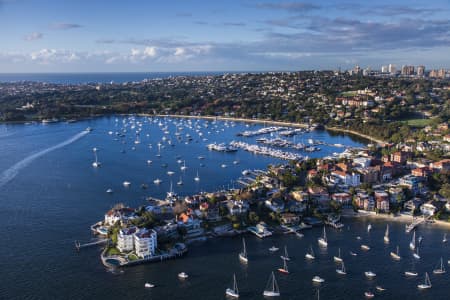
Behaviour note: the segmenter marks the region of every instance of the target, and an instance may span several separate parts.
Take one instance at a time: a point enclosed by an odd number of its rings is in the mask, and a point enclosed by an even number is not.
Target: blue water
[[[73,84],[96,83],[108,83],[112,82],[116,83],[131,82],[137,82],[146,79],[165,78],[173,76],[193,76],[216,75],[220,75],[226,72],[145,72],[135,72],[137,73],[128,72],[126,73],[0,73],[0,82],[15,82],[26,81],[43,82],[61,84]]]
[[[440,242],[445,229],[423,226],[417,233],[424,236],[420,261],[414,263],[408,245],[411,236],[404,233],[404,223],[391,223],[391,245],[382,244],[385,223],[372,221],[373,229],[369,235],[366,230],[367,221],[344,220],[348,227],[342,231],[328,230],[330,246],[327,251],[319,251],[316,243],[322,228],[306,231],[304,238],[281,236],[260,240],[252,236],[246,236],[250,262],[248,267],[241,266],[236,255],[241,249],[241,238],[217,239],[189,246],[189,254],[182,259],[127,268],[120,272],[111,273],[104,268],[99,259],[101,247],[85,248],[79,254],[74,249],[74,240],[88,241],[92,238],[88,226],[104,218],[104,213],[118,202],[134,207],[144,204],[147,196],[163,198],[173,180],[175,191],[182,195],[234,186],[243,169],[263,169],[269,164],[281,161],[269,157],[255,156],[241,150],[235,153],[220,153],[208,151],[205,144],[236,139],[252,142],[255,138],[235,137],[238,131],[261,128],[261,125],[229,124],[192,120],[192,129],[183,126],[180,142],[175,138],[175,120],[162,120],[163,127],[144,118],[136,118],[135,122],[142,122],[142,130],[139,136],[140,144],[135,144],[137,127],[131,130],[131,122],[123,117],[106,117],[69,124],[64,123],[20,125],[0,125],[0,235],[2,239],[0,250],[0,299],[224,299],[224,289],[231,284],[232,273],[236,273],[242,299],[261,299],[270,272],[280,266],[279,254],[270,255],[267,249],[274,244],[281,248],[286,244],[293,259],[289,264],[292,274],[285,276],[276,274],[283,299],[314,299],[316,288],[310,280],[316,274],[326,279],[320,290],[321,299],[361,299],[365,290],[374,289],[374,285],[383,285],[388,291],[376,296],[386,299],[447,299],[449,279],[447,274],[439,276],[430,274],[440,257],[448,260],[449,246]],[[299,141],[309,138],[359,147],[360,142],[343,135],[331,136],[326,131],[316,131],[295,138]],[[337,276],[332,258],[340,246],[349,274],[343,278]],[[415,286],[423,280],[423,271],[429,271],[433,287],[430,291],[419,292]],[[318,258],[313,262],[306,262],[303,257],[311,243]],[[401,262],[393,262],[388,254],[399,244],[402,257]],[[324,150],[311,155],[322,156],[343,150],[341,148],[320,146]],[[418,278],[406,279],[402,273],[413,266],[420,274]],[[99,148],[98,157],[103,166],[96,169],[92,167],[94,147]],[[357,234],[372,248],[368,253],[361,253]],[[364,278],[363,271],[371,270],[378,274],[377,279],[370,281]],[[187,281],[181,283],[175,275],[183,270],[191,275]],[[187,172],[181,172],[177,157],[186,162]],[[144,282],[152,282],[158,286],[152,290],[144,289]],[[159,186],[152,184],[155,178],[161,178],[164,182]],[[164,126],[169,130],[166,141],[162,141]],[[89,126],[95,129],[91,133],[83,135],[83,130]],[[161,158],[157,158],[158,142],[162,143]],[[114,133],[122,132],[127,123],[125,137],[119,137]],[[124,188],[122,184],[124,180],[132,182],[130,188]],[[181,177],[185,183],[181,188],[175,184]],[[348,254],[350,250],[360,253],[356,258]],[[186,133],[194,137],[191,142],[186,141]],[[110,195],[104,191],[111,187],[115,192]],[[198,171],[200,182],[192,180]],[[142,182],[148,184],[148,189],[141,189]],[[168,170],[176,172],[173,176],[166,175]],[[169,138],[175,146],[168,145]],[[197,130],[204,134],[200,138]]]

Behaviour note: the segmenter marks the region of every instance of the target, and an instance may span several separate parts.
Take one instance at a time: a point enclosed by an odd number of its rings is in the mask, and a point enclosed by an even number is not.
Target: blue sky
[[[280,1],[272,0],[210,1],[188,0],[141,1],[69,0],[0,0],[0,72],[50,72],[205,71],[243,71],[323,69],[349,68],[356,64],[377,69],[382,65],[392,63],[398,66],[405,64],[424,65],[428,68],[450,67],[450,4],[449,0],[368,1],[358,0],[336,1]]]

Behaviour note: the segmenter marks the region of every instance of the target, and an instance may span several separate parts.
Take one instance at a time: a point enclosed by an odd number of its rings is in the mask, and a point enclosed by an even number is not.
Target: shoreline
[[[365,219],[363,218],[384,221],[391,221],[409,224],[411,223],[411,216],[400,215],[384,214],[367,213],[361,214],[363,213],[357,213],[353,211],[343,211],[340,216],[345,219]],[[433,223],[428,223],[428,225],[450,228],[450,222],[443,221],[439,220],[433,220]],[[424,225],[420,224],[419,227]]]
[[[230,121],[250,123],[259,124],[268,124],[298,128],[307,128],[310,126],[308,124],[282,121],[265,120],[257,119],[236,118],[232,117],[210,116],[199,116],[181,115],[177,115],[169,114],[171,115],[155,114],[138,114],[138,116],[144,116],[149,117],[153,116],[160,117],[183,118],[198,119],[213,120]],[[349,135],[353,135],[371,142],[375,142],[380,145],[388,144],[387,142],[355,131],[334,127],[329,127],[325,126],[323,130],[345,133]]]

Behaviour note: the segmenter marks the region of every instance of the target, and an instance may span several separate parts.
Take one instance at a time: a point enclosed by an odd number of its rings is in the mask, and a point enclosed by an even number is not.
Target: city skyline
[[[0,72],[152,72],[199,71],[253,71],[321,69],[350,69],[356,64],[379,70],[383,65],[394,64],[399,68],[403,65],[424,65],[428,69],[449,68],[450,34],[449,8],[447,1],[397,1],[395,5],[383,0],[369,5],[354,1],[336,3],[332,1],[268,1],[258,0],[217,2],[209,3],[198,1],[169,1],[154,3],[135,1],[131,3],[112,3],[105,1],[73,1],[66,3],[47,1],[0,0]]]

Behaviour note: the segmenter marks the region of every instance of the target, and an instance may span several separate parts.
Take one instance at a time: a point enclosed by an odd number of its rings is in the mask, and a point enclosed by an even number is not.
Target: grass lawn
[[[411,119],[402,121],[403,122],[410,126],[415,127],[423,127],[428,126],[431,122],[433,120],[429,119]]]
[[[107,256],[118,255],[121,253],[117,248],[109,248],[106,253]]]

